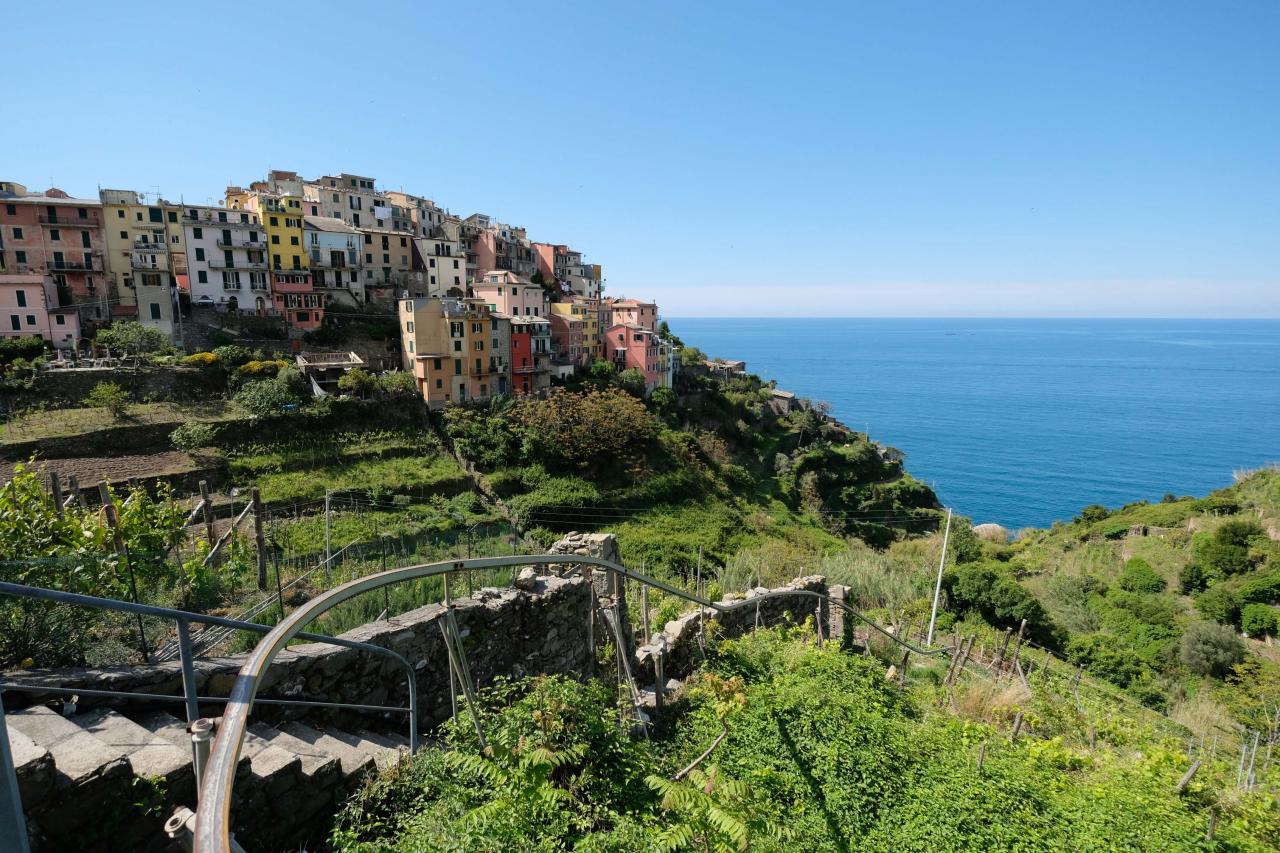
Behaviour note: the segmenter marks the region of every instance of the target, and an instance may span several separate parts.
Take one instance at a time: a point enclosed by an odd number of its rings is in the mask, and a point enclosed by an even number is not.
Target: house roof
[[[304,216],[305,226],[320,231],[340,233],[351,235],[358,234],[358,230],[337,218],[314,216]]]

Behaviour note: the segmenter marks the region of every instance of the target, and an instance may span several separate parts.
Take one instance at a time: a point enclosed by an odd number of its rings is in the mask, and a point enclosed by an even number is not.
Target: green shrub
[[[1243,661],[1245,652],[1243,645],[1233,629],[1227,626],[1208,622],[1197,622],[1189,626],[1183,636],[1180,655],[1182,662],[1192,671],[1200,675],[1219,677],[1227,675],[1233,667]]]
[[[254,360],[254,352],[246,347],[230,344],[215,347],[212,352],[219,362],[228,369],[238,367]]]
[[[1210,588],[1196,597],[1195,602],[1196,609],[1206,617],[1220,623],[1227,624],[1235,624],[1239,616],[1240,602],[1235,592],[1224,583]]]
[[[215,443],[217,432],[215,425],[202,422],[188,422],[178,427],[170,433],[170,439],[177,450],[188,451],[211,446]]]
[[[1002,565],[989,562],[961,564],[944,575],[944,584],[953,607],[961,611],[972,610],[993,626],[1017,628],[1023,618],[1027,620],[1027,637],[1048,646],[1058,646],[1057,629],[1039,601],[1008,574]]]
[[[1268,635],[1274,636],[1280,623],[1280,609],[1266,604],[1252,603],[1245,605],[1241,610],[1241,626],[1244,632],[1256,638]]]
[[[1138,557],[1128,560],[1117,582],[1121,589],[1137,593],[1156,593],[1163,592],[1166,587],[1166,582],[1146,561]]]
[[[232,397],[235,403],[255,417],[263,417],[282,413],[288,406],[298,404],[301,398],[284,376],[273,379],[263,380],[248,383]]]
[[[1117,638],[1108,634],[1096,633],[1073,638],[1067,645],[1066,656],[1071,662],[1084,665],[1093,674],[1126,688],[1143,672],[1143,668],[1126,645]]]
[[[129,395],[121,386],[113,382],[98,382],[83,400],[84,405],[88,407],[105,409],[114,417],[118,419],[123,417],[127,412],[129,404]]]

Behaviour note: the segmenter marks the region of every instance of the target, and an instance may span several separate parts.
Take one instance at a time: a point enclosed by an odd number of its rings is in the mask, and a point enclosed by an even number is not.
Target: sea
[[[1231,483],[1236,473],[1280,461],[1280,320],[693,318],[666,318],[676,336],[716,357],[746,360],[747,369],[803,397],[826,401],[837,420],[905,453],[908,471],[935,489],[943,503],[978,523],[995,522],[1012,530],[1072,519],[1085,504],[1117,506],[1140,499],[1157,501],[1167,493],[1198,496]]]

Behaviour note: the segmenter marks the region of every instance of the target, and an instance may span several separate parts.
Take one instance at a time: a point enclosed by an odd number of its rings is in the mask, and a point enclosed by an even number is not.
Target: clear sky
[[[604,267],[609,292],[659,299],[666,315],[887,315],[1280,316],[1280,2],[1135,2],[563,3],[260,3],[15,4],[3,14],[4,121],[0,127],[0,177],[91,196],[101,184],[205,202],[276,167],[314,176],[342,171],[374,176],[381,187],[424,194],[463,217],[478,210],[527,228],[534,239],[569,243]]]

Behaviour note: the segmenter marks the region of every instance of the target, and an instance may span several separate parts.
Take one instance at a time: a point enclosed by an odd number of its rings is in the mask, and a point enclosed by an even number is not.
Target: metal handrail
[[[218,735],[206,765],[196,817],[193,853],[230,853],[230,808],[236,768],[259,683],[277,654],[295,637],[303,636],[301,628],[333,608],[364,593],[395,583],[471,570],[524,566],[570,564],[603,568],[720,613],[756,605],[760,600],[790,595],[806,595],[834,604],[875,628],[892,641],[920,655],[943,655],[951,653],[951,648],[922,649],[889,633],[843,601],[811,590],[775,590],[747,599],[731,602],[714,602],[602,558],[571,555],[514,556],[438,562],[390,570],[352,580],[307,602],[270,630],[245,661],[231,690]]]
[[[181,664],[181,678],[188,725],[199,718],[198,706],[201,699],[197,694],[190,624],[195,623],[216,625],[268,635],[272,631],[270,627],[228,618],[173,609],[101,598],[87,595],[5,582],[0,582],[0,593],[12,596],[169,619],[176,622]],[[341,638],[298,632],[291,636],[314,642],[324,643],[390,657],[405,670],[408,683],[408,707],[378,709],[408,712],[410,751],[416,753],[418,745],[418,701],[416,675],[413,667],[403,655],[381,646]],[[303,704],[289,700],[270,700],[270,703]],[[19,684],[10,684],[7,689],[16,689]]]

